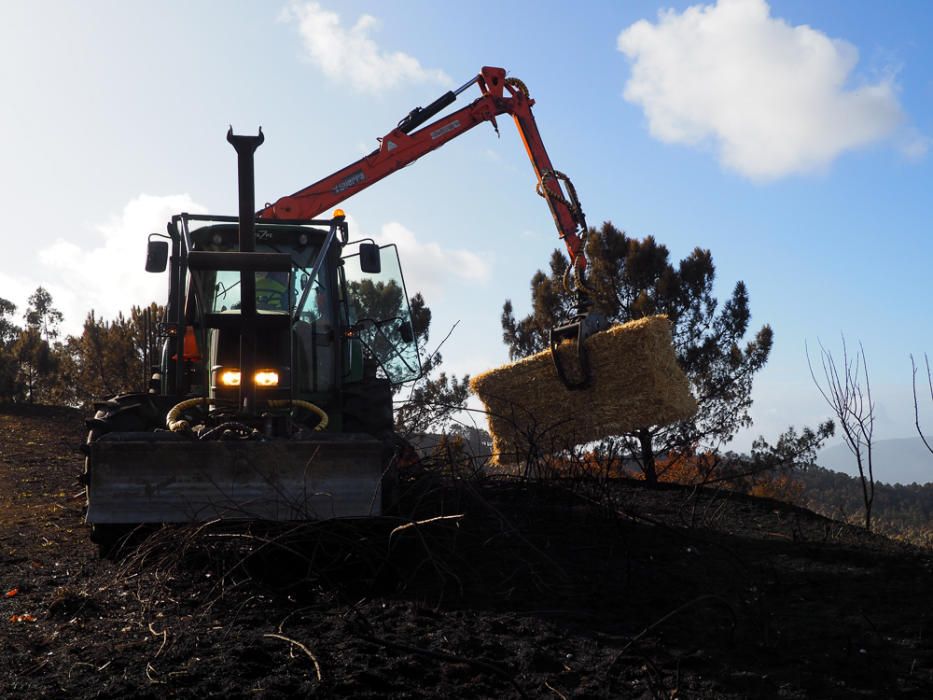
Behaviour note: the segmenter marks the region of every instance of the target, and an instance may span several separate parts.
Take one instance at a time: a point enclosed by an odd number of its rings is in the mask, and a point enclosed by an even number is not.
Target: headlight
[[[254,381],[257,386],[270,387],[278,385],[279,379],[278,372],[273,370],[258,370],[254,377]]]
[[[261,387],[273,387],[278,386],[279,380],[279,372],[269,369],[261,369],[256,372],[254,376],[254,384]],[[230,387],[236,387],[241,385],[241,373],[239,370],[227,369],[220,372],[218,377],[218,381],[221,386]]]
[[[241,374],[239,370],[225,370],[220,374],[219,381],[222,386],[239,386],[241,381]]]

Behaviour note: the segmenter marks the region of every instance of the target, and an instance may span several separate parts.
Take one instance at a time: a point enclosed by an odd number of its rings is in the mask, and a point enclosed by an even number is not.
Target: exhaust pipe
[[[257,136],[233,134],[232,125],[227,132],[227,139],[237,152],[238,160],[239,226],[239,252],[255,252],[255,223],[254,216],[255,186],[254,153],[265,140],[260,126]],[[256,384],[251,380],[255,372],[256,359],[256,297],[255,272],[243,270],[240,273],[241,303],[240,383],[238,402],[240,411],[251,415],[255,409]]]

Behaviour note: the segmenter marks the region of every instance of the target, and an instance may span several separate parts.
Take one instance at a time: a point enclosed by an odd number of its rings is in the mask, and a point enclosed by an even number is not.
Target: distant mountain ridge
[[[875,481],[892,484],[923,484],[933,482],[933,456],[919,437],[881,440],[876,441],[873,445],[873,468]],[[820,450],[815,463],[824,468],[854,476],[858,475],[855,459],[844,443],[838,443]],[[933,447],[933,437],[927,436],[927,442]]]

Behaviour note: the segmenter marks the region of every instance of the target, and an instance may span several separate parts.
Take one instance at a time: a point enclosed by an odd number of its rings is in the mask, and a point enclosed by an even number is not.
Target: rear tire
[[[103,436],[115,432],[129,432],[152,431],[155,427],[152,413],[158,415],[159,409],[153,404],[151,395],[130,394],[112,398],[100,406],[92,420],[88,421],[89,429],[86,441],[88,447]],[[114,558],[128,543],[135,526],[130,524],[90,523],[90,540],[97,545],[99,556],[103,558]],[[87,449],[83,478],[86,490],[90,488],[90,476],[93,469],[90,449]]]

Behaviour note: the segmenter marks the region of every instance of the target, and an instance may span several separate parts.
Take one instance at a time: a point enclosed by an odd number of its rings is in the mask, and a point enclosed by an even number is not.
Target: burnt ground
[[[82,415],[59,408],[0,414],[0,694],[4,697],[259,697],[724,698],[933,697],[933,556],[779,502],[676,487],[650,492],[637,482],[576,478],[537,483],[525,479],[443,475],[427,469],[403,479],[403,518],[273,527],[233,526],[158,530],[114,560],[100,560],[81,521]]]

